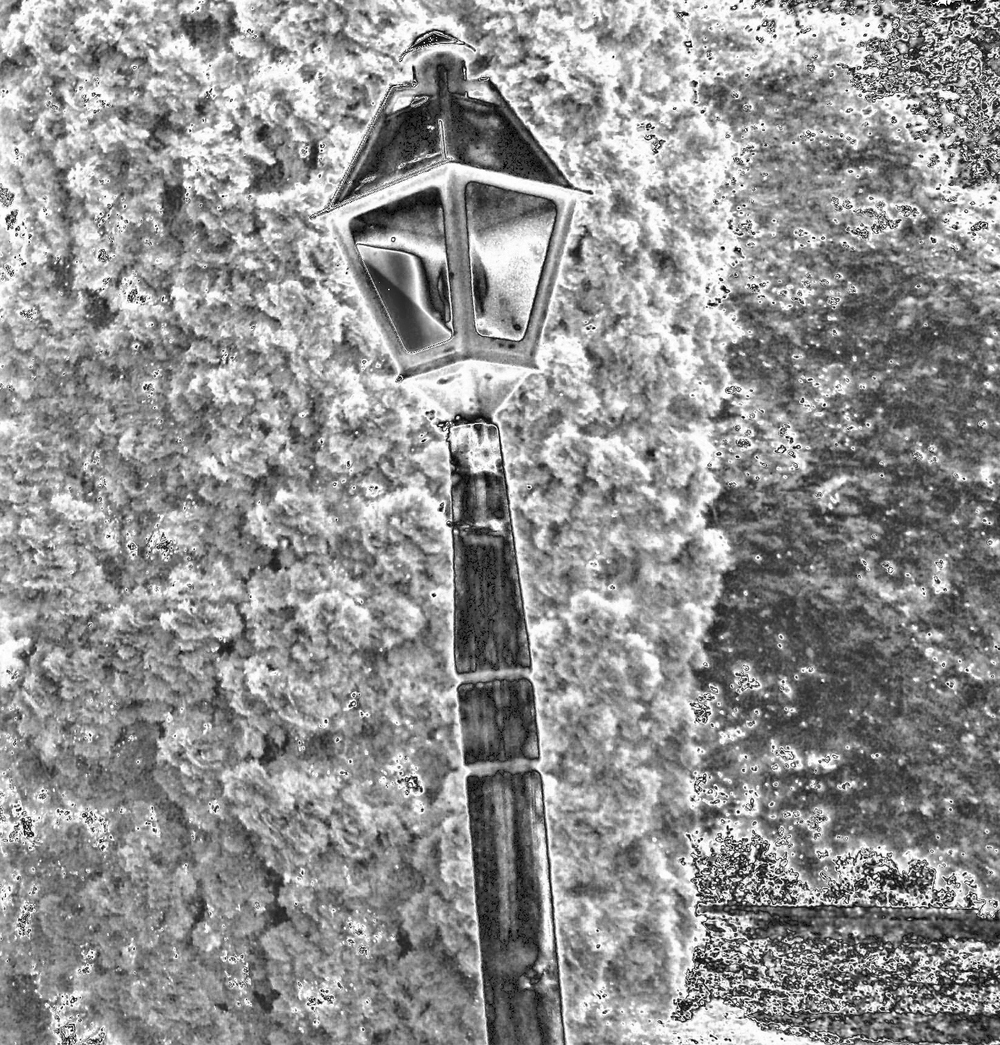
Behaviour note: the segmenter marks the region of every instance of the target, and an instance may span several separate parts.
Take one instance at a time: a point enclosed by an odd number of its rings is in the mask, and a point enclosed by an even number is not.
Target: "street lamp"
[[[536,354],[577,199],[587,194],[573,187],[488,78],[468,79],[463,53],[473,49],[442,30],[430,30],[417,37],[399,60],[410,58],[413,81],[391,85],[378,106],[331,202],[317,214],[329,216],[357,287],[389,347],[401,377],[419,388],[435,403],[442,418],[490,419],[527,373],[537,370]]]
[[[377,108],[331,202],[315,216],[328,216],[360,293],[391,351],[400,376],[428,397],[447,426],[451,468],[454,583],[454,651],[472,853],[488,1045],[563,1045],[565,1040],[546,824],[530,654],[496,413],[525,376],[535,370],[538,347],[577,200],[587,194],[571,184],[488,78],[469,79],[464,54],[474,49],[443,30],[431,30],[418,36],[400,58],[411,66],[412,81],[390,86]]]

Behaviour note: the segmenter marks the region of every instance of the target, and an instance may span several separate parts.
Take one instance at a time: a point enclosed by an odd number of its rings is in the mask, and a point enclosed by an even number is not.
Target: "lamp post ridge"
[[[432,28],[418,35],[398,59],[411,65],[413,80],[390,86],[377,107],[330,203],[314,216],[326,218],[340,243],[360,295],[393,356],[399,377],[430,400],[447,438],[451,476],[451,518],[454,590],[453,643],[488,1045],[565,1045],[556,926],[530,652],[497,413],[525,377],[538,370],[538,346],[568,237],[575,203],[588,193],[573,186],[488,77],[469,79],[464,54],[476,50],[449,32]]]

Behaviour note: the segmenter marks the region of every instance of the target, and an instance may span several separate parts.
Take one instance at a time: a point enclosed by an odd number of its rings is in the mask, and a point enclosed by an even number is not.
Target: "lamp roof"
[[[418,35],[400,57],[401,62],[412,59],[413,80],[390,86],[374,114],[331,202],[316,215],[331,211],[343,203],[449,161],[573,190],[567,178],[488,77],[469,79],[463,52],[476,50],[444,29],[430,29]]]

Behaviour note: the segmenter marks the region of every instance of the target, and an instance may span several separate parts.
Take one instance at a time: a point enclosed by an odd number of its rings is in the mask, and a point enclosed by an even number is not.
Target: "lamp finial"
[[[408,47],[400,55],[397,61],[402,62],[406,56],[414,52],[430,48],[461,47],[475,52],[475,48],[445,30],[438,28],[432,28],[417,35]]]

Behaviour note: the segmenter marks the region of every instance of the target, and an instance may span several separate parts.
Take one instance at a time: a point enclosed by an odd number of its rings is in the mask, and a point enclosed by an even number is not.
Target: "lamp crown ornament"
[[[413,79],[389,87],[376,109],[330,203],[314,216],[327,218],[340,243],[360,293],[388,345],[401,377],[424,392],[442,420],[490,420],[525,376],[537,369],[537,351],[577,200],[589,193],[574,187],[488,77],[469,78],[466,57],[476,49],[443,29],[433,28],[418,34],[398,60],[409,65]]]
[[[400,55],[398,60],[401,64],[408,54],[431,49],[440,50],[455,48],[475,52],[475,48],[445,30],[437,28],[433,28],[418,34],[407,48]]]

